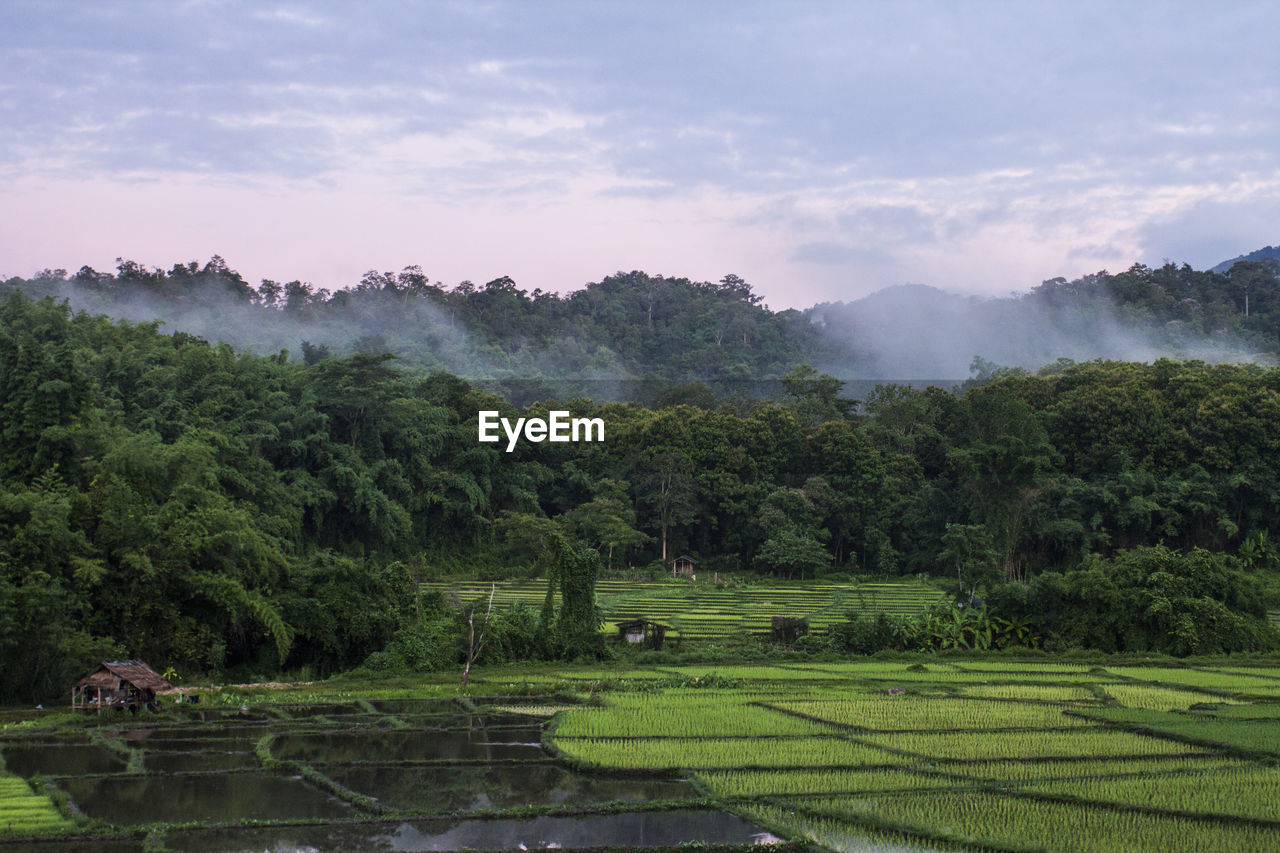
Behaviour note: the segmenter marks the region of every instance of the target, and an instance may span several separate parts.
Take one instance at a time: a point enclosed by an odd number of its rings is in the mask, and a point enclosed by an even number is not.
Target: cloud
[[[1002,293],[1093,263],[1164,256],[1206,264],[1277,239],[1271,189],[1280,170],[1280,78],[1266,61],[1280,12],[1264,3],[1210,10],[1193,3],[1061,4],[751,2],[682,4],[481,3],[259,4],[253,2],[64,4],[13,0],[0,31],[0,82],[0,132],[0,192],[40,185],[78,204],[76,185],[162,181],[232,206],[222,217],[255,205],[264,185],[284,194],[336,187],[370,200],[365,206],[334,198],[326,215],[349,230],[400,232],[389,220],[428,203],[472,208],[499,198],[527,217],[558,216],[566,233],[584,222],[610,222],[621,231],[609,243],[639,266],[672,274],[736,270],[798,301],[909,280]],[[560,285],[531,257],[525,277],[554,288],[575,286],[618,267],[578,271]],[[644,232],[643,246],[672,247],[635,257],[627,231]],[[235,242],[253,242],[229,222],[216,232]],[[36,228],[12,211],[0,228]],[[355,209],[381,211],[386,221],[354,220]],[[368,256],[358,264],[387,266],[388,259]]]

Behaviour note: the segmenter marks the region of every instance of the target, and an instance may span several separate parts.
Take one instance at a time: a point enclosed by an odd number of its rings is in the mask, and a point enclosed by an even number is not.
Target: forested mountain
[[[1139,265],[1117,274],[1102,272],[1071,281],[1052,278],[1025,294],[995,300],[963,297],[922,286],[892,288],[854,302],[821,304],[804,311],[770,311],[748,283],[731,274],[715,284],[634,272],[616,274],[566,294],[523,291],[508,277],[478,286],[466,281],[448,289],[414,266],[395,273],[370,271],[352,288],[331,293],[298,281],[249,283],[217,256],[205,264],[176,264],[168,272],[121,260],[115,272],[50,270],[0,283],[0,291],[66,299],[74,309],[140,322],[163,320],[165,331],[180,331],[246,351],[314,362],[328,356],[393,353],[402,369],[419,376],[446,370],[522,403],[553,395],[655,401],[669,384],[703,381],[722,393],[762,394],[753,383],[778,379],[800,364],[812,364],[843,380],[962,380],[974,358],[1034,370],[1059,358],[1149,360],[1161,357],[1273,362],[1280,351],[1280,281],[1273,261],[1240,261],[1225,272],[1205,272],[1171,264],[1154,269]]]
[[[1127,605],[1165,614],[1184,628],[1063,636],[1087,646],[1205,651],[1264,647],[1271,641],[1238,620],[1258,617],[1273,595],[1280,555],[1280,368],[1174,361],[1058,363],[1035,374],[986,364],[965,394],[884,385],[868,397],[862,414],[841,396],[841,381],[802,367],[783,376],[778,400],[663,406],[570,400],[562,407],[604,419],[605,442],[518,444],[513,452],[477,441],[477,411],[491,408],[515,419],[515,407],[449,374],[401,370],[392,356],[372,353],[290,360],[282,354],[254,356],[145,323],[116,322],[11,293],[0,302],[0,665],[8,675],[4,689],[32,697],[61,689],[68,674],[93,658],[141,656],[188,671],[309,666],[325,671],[358,663],[419,617],[413,580],[442,572],[539,571],[551,540],[598,549],[607,566],[645,565],[663,552],[692,550],[713,570],[797,578],[836,572],[962,576],[968,592],[1030,581],[1038,599],[1005,598],[1034,618],[1101,594],[1113,559],[1155,544],[1213,557],[1217,581],[1178,580],[1166,554],[1138,575],[1153,585]],[[771,323],[750,300],[680,284],[698,299],[731,299],[759,330]],[[249,311],[333,311],[331,299],[279,310],[232,291]],[[632,307],[646,330],[648,305]]]
[[[1238,262],[1258,262],[1273,261],[1280,262],[1280,247],[1267,246],[1262,248],[1220,263],[1210,268],[1210,272],[1221,273],[1227,273]]]

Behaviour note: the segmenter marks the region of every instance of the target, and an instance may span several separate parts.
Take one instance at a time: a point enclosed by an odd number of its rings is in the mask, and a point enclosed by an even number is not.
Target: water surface
[[[122,776],[66,779],[59,782],[77,807],[87,815],[119,825],[133,825],[157,822],[208,821],[234,821],[254,819],[335,819],[354,816],[354,810],[349,805],[305,783],[299,778],[260,772],[153,776]]]
[[[695,794],[687,783],[679,781],[600,778],[581,775],[551,764],[445,767],[359,766],[325,768],[324,773],[347,788],[375,798],[382,804],[395,809],[431,814],[506,808],[524,805],[589,805],[607,802],[643,802],[656,799],[693,798]]]
[[[764,837],[763,830],[727,812],[679,810],[666,812],[486,820],[421,820],[299,827],[270,827],[168,834],[166,841],[171,849],[196,853],[228,853],[232,851],[357,850],[384,851],[506,850],[560,848],[674,846],[682,844],[750,844]]]

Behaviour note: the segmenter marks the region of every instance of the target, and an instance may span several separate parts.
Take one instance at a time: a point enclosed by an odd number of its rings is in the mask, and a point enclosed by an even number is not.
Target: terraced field
[[[785,839],[838,851],[1136,851],[1267,851],[1280,849],[1280,702],[1266,691],[1280,681],[1280,663],[1223,661],[1218,666],[1096,665],[994,658],[853,661],[647,667],[515,666],[477,669],[466,697],[458,697],[456,672],[389,682],[318,683],[281,690],[209,692],[200,706],[156,716],[80,717],[57,711],[0,726],[0,847],[66,853],[87,849],[135,853],[288,849],[535,849],[551,842],[567,848],[658,847],[697,842],[746,853],[754,841]],[[556,695],[514,696],[542,679]]]
[[[554,745],[579,766],[688,773],[707,795],[784,838],[805,839],[837,851],[979,849],[1005,851],[1251,851],[1280,849],[1280,703],[1258,692],[1280,676],[1280,667],[1109,667],[988,661],[908,665],[869,661],[845,665],[795,665],[724,668],[743,685],[737,689],[684,689],[607,694],[601,708],[568,708],[556,717]],[[818,676],[798,681],[795,672]]]
[[[612,632],[617,622],[640,618],[655,620],[675,629],[668,637],[685,641],[723,640],[746,633],[768,633],[772,616],[806,617],[812,629],[819,630],[844,620],[847,613],[912,615],[928,610],[944,596],[939,590],[916,583],[879,583],[851,584],[801,583],[720,588],[711,584],[685,580],[647,583],[607,580],[597,582],[597,603],[606,616],[605,632]],[[546,585],[541,579],[491,583],[469,582],[427,582],[422,588],[450,592],[467,601],[487,595],[496,587],[495,604],[508,605],[520,602],[539,608],[544,600]]]
[[[58,832],[70,826],[70,822],[60,813],[47,795],[36,794],[24,779],[0,772],[0,839],[6,835],[41,835]]]

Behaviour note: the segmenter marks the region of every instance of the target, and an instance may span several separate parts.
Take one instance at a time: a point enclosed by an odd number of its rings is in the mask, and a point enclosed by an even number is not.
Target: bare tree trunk
[[[475,654],[474,651],[475,643],[474,620],[474,612],[468,614],[468,650],[467,657],[462,675],[461,688],[464,692],[468,684],[469,674]]]
[[[487,639],[486,630],[492,613],[493,601],[496,591],[496,583],[491,589],[488,605],[478,637],[475,628],[474,620],[475,610],[474,605],[467,615],[468,629],[468,643],[466,659],[462,675],[461,690],[465,691],[469,678],[469,674],[473,664],[482,652]]]

